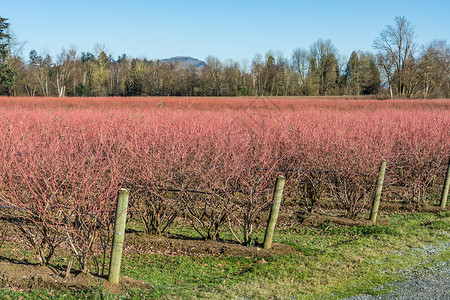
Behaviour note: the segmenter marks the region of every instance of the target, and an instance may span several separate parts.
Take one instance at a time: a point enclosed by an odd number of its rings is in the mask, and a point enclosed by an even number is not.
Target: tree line
[[[26,59],[20,55],[14,54],[12,40],[7,19],[0,17],[0,94],[16,96],[154,96],[310,96],[375,95],[379,97],[418,98],[448,98],[450,94],[450,48],[445,40],[436,40],[426,45],[420,46],[415,43],[415,28],[405,17],[395,17],[393,25],[387,25],[373,42],[375,53],[358,51],[353,51],[348,59],[340,55],[331,41],[319,39],[308,48],[296,48],[290,57],[286,57],[280,52],[269,51],[264,55],[257,54],[250,62],[241,64],[233,60],[220,61],[217,57],[212,56],[206,57],[206,66],[199,68],[193,66],[184,68],[172,63],[128,57],[125,53],[114,59],[102,46],[96,46],[93,52],[78,52],[75,47],[64,49],[55,57],[32,50]]]

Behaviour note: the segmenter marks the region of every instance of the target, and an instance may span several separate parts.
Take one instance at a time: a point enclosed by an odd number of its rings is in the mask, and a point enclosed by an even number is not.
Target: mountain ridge
[[[192,66],[198,69],[200,69],[206,66],[207,64],[203,61],[192,57],[186,56],[174,56],[176,57],[172,57],[160,60],[161,63],[168,63],[168,64],[172,63],[178,67],[178,68],[185,69],[192,67]]]

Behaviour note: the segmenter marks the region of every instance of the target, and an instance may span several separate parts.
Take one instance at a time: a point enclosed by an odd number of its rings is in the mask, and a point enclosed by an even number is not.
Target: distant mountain
[[[206,64],[205,62],[191,57],[179,56],[175,57],[172,57],[167,59],[163,59],[159,61],[162,63],[168,63],[168,64],[172,63],[177,66],[177,67],[182,69],[186,69],[192,66],[193,66],[198,69],[200,69],[207,65]]]

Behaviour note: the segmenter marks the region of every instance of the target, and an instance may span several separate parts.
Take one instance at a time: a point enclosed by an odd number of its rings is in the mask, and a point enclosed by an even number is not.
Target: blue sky
[[[40,53],[44,51],[54,55],[74,44],[78,52],[93,51],[96,44],[104,45],[106,51],[116,57],[125,52],[128,56],[152,59],[176,56],[191,56],[202,60],[211,54],[223,61],[230,58],[239,62],[250,61],[257,53],[264,54],[270,50],[282,52],[285,57],[290,57],[294,48],[307,48],[318,39],[330,39],[341,55],[348,57],[353,50],[373,51],[372,46],[373,40],[386,25],[393,24],[394,16],[405,16],[416,28],[416,43],[423,45],[435,39],[445,39],[450,43],[450,0],[405,1],[387,0],[360,1],[352,0],[293,1],[283,0],[274,1],[232,0],[227,1],[187,0],[144,1],[134,0],[123,1],[87,0],[40,0],[3,0],[0,6],[0,17],[7,17],[18,40],[26,43],[23,49],[23,56],[28,57],[29,50],[34,49]]]

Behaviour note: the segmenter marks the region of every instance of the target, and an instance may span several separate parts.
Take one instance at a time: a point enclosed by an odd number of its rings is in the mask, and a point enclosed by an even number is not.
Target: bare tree
[[[238,90],[240,87],[241,78],[241,74],[240,67],[238,63],[230,59],[227,59],[224,65],[224,76],[225,94],[228,96],[234,96],[238,95],[239,91]]]
[[[424,98],[435,97],[442,97],[447,98],[450,91],[450,47],[445,40],[435,40],[423,48],[419,60],[418,69],[419,85]]]
[[[306,49],[300,48],[296,48],[298,49],[295,49],[292,55],[291,64],[298,76],[298,81],[300,85],[301,85],[305,84],[307,75],[308,73],[308,52]]]
[[[274,56],[274,54],[270,51],[266,53],[266,59],[265,64],[262,70],[263,92],[262,96],[269,95],[273,95],[274,88],[277,72],[277,68]]]
[[[221,89],[223,66],[219,59],[213,56],[208,56],[206,59],[206,63],[207,65],[205,69],[207,78],[209,78],[207,80],[211,88],[213,95],[218,96],[220,95]]]
[[[51,70],[52,64],[52,59],[48,53],[44,53],[40,55],[34,50],[32,50],[29,55],[29,59],[28,68],[30,75],[39,87],[40,95],[48,97],[50,93],[50,86],[49,88]]]
[[[263,93],[263,84],[261,79],[262,77],[263,64],[262,55],[258,53],[259,54],[256,54],[252,61],[251,71],[252,83],[252,89],[254,94],[258,96],[262,95]]]
[[[373,47],[379,51],[378,60],[381,68],[384,73],[389,85],[390,95],[391,99],[393,97],[392,90],[392,83],[395,82],[396,91],[401,97],[406,96],[408,87],[407,84],[408,80],[407,76],[412,76],[411,72],[408,72],[408,68],[413,67],[414,61],[414,57],[413,56],[416,50],[416,46],[414,42],[415,34],[415,27],[404,17],[394,17],[394,26],[388,25],[380,33],[373,43]]]
[[[77,60],[77,55],[75,47],[71,47],[69,50],[63,49],[61,53],[57,57],[57,59],[54,67],[56,75],[56,87],[58,91],[58,97],[66,97],[66,90],[69,82],[70,82],[72,74],[74,70],[75,64],[76,58]]]

